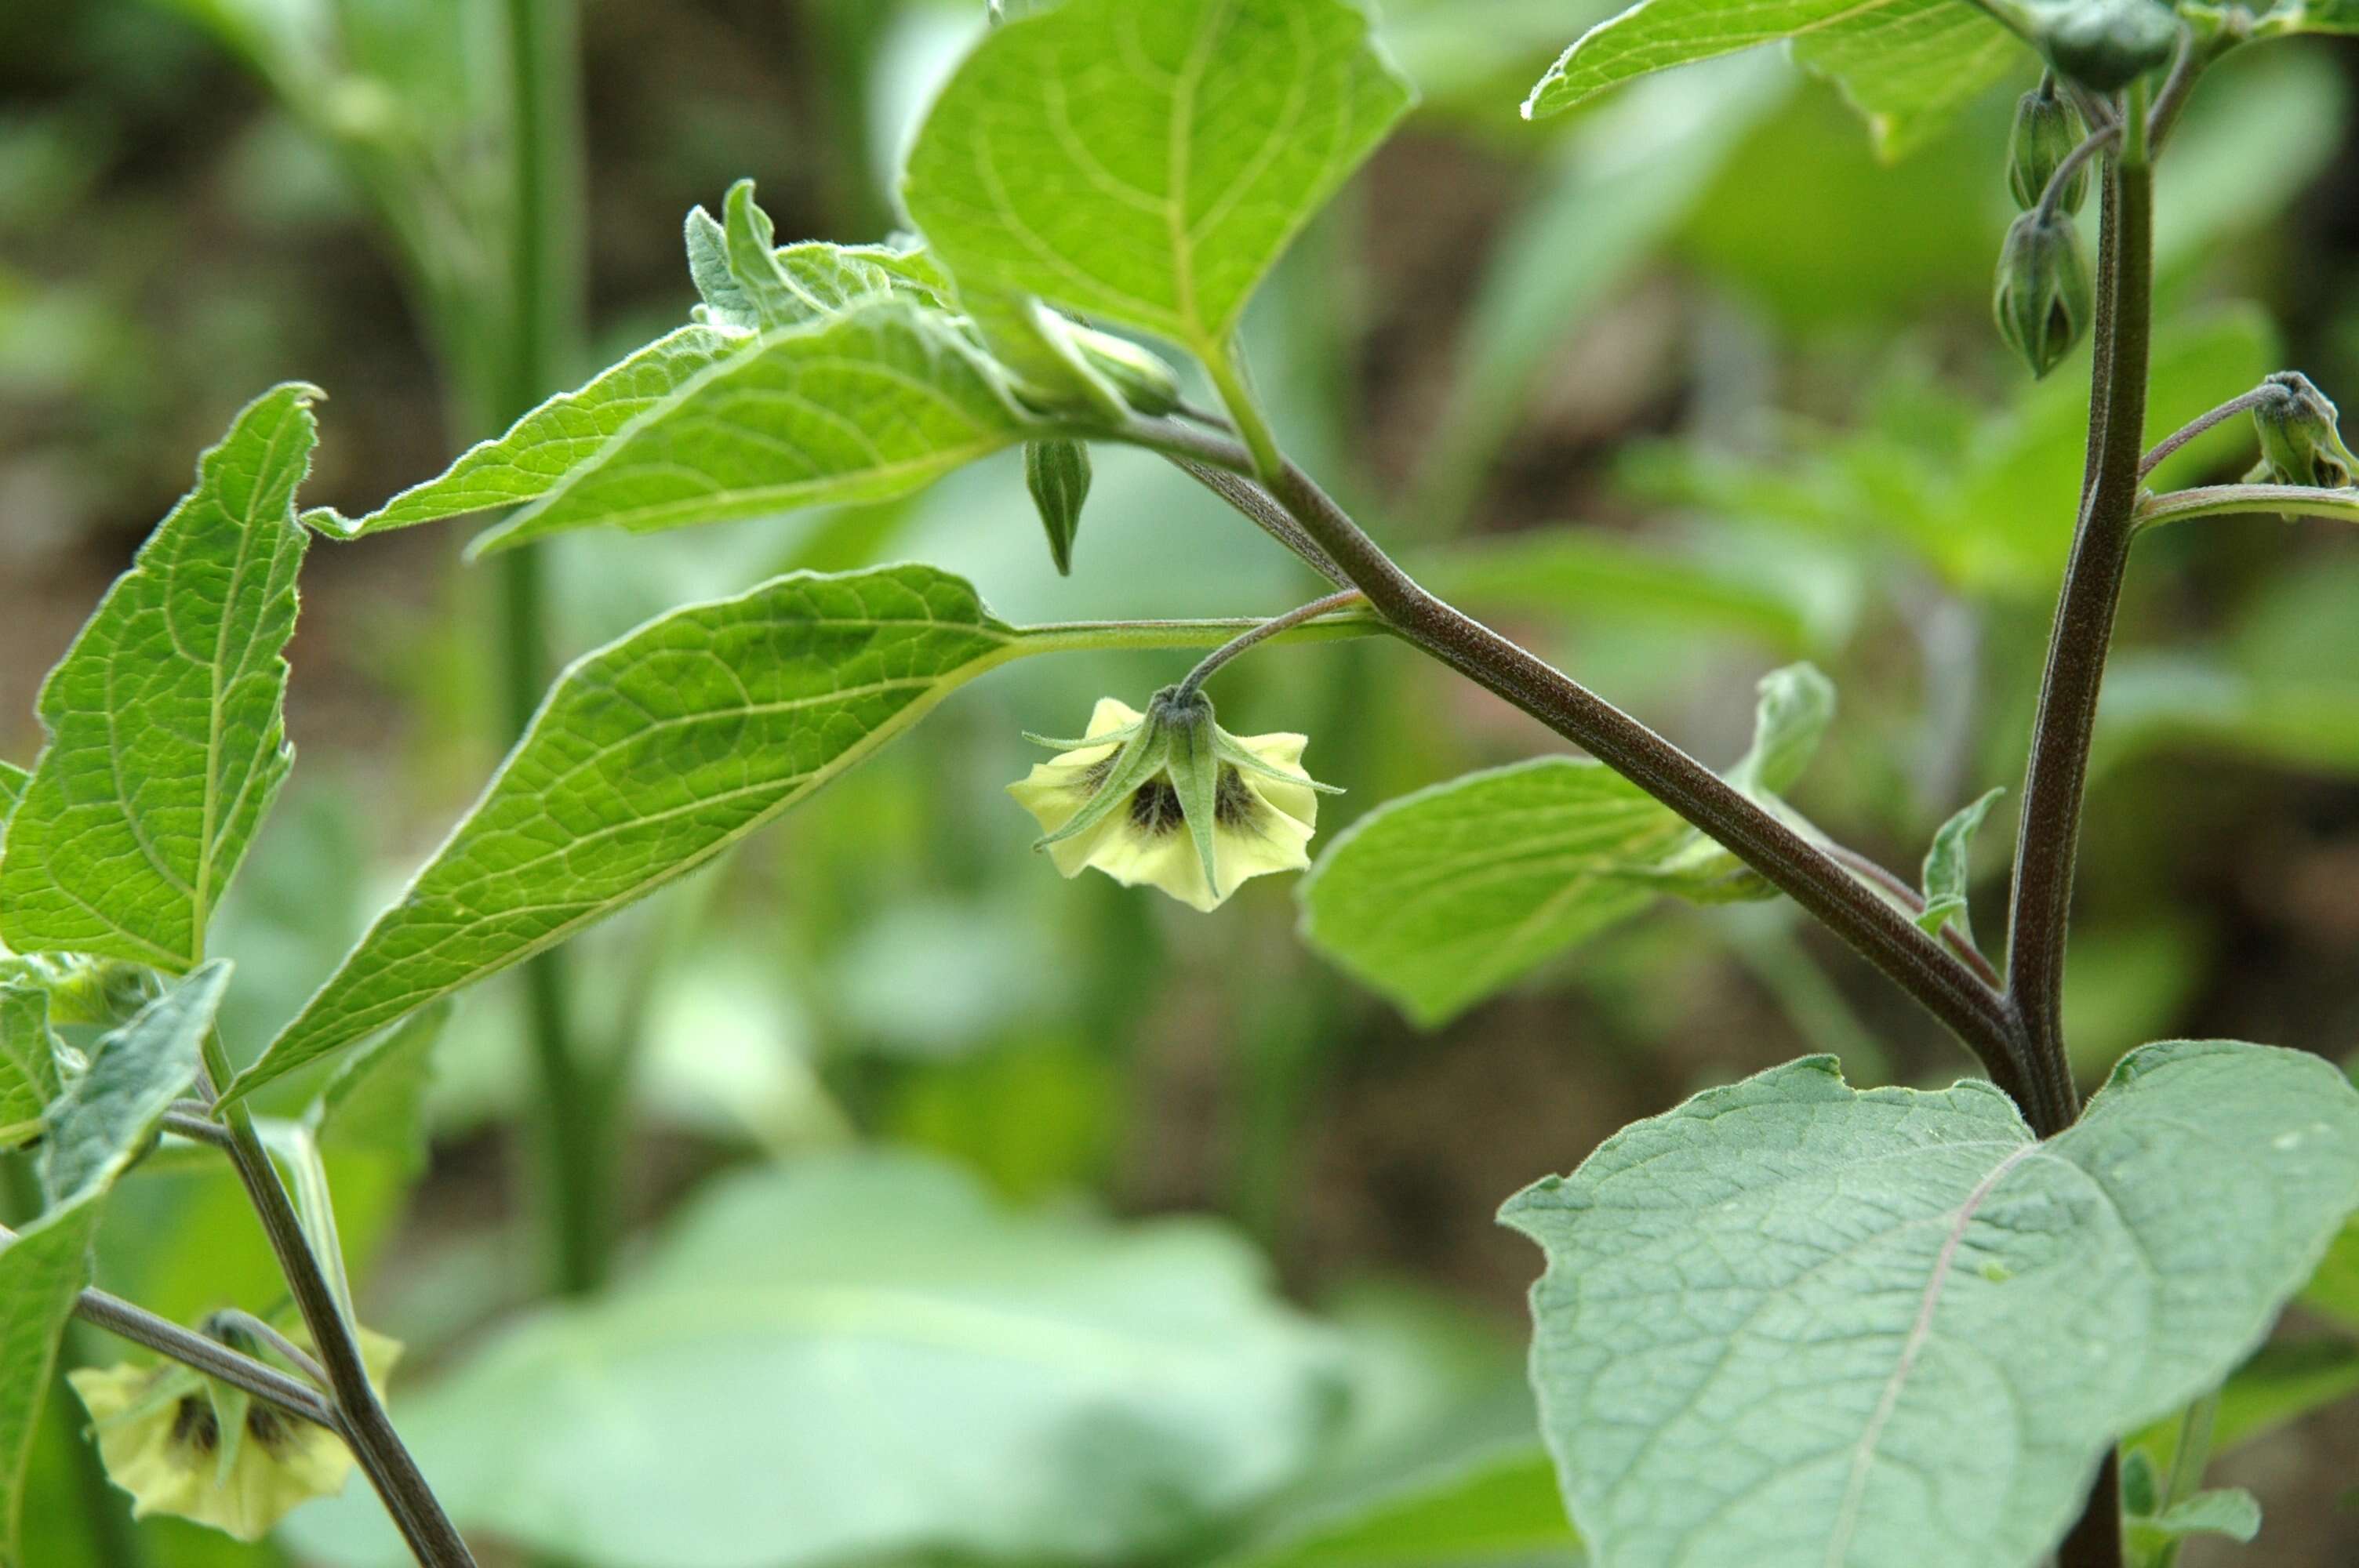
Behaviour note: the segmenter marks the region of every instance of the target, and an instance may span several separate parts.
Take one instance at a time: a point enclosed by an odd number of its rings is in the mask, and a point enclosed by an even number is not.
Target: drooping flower
[[[245,1541],[259,1541],[299,1505],[341,1491],[355,1465],[342,1439],[332,1433],[216,1383],[177,1363],[75,1369],[67,1377],[91,1416],[101,1459],[111,1480],[132,1497],[134,1518],[166,1513],[216,1529]],[[364,1330],[360,1335],[364,1358],[376,1381],[387,1376],[401,1349],[397,1343]]]
[[[1212,704],[1202,695],[1171,687],[1155,694],[1145,715],[1111,697],[1097,703],[1084,737],[1075,740],[1029,739],[1062,750],[1008,789],[1048,834],[1040,842],[1067,878],[1093,867],[1127,885],[1152,885],[1201,911],[1215,909],[1250,877],[1308,868],[1319,793],[1337,792],[1310,779],[1299,762],[1307,738],[1290,732],[1237,738],[1213,724]]]

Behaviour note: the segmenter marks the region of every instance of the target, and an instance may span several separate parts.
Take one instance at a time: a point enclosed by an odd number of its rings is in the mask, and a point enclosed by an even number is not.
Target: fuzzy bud
[[[2008,180],[2018,207],[2027,211],[2038,206],[2059,168],[2085,137],[2085,129],[2076,108],[2055,92],[2051,82],[2023,95],[2017,107],[2008,148]],[[2078,212],[2085,202],[2090,184],[2088,167],[2083,163],[2060,194],[2060,208],[2068,212]]]
[[[1046,532],[1053,562],[1060,576],[1070,576],[1073,546],[1093,474],[1086,445],[1079,441],[1060,438],[1027,442],[1023,449],[1026,481]]]
[[[2041,35],[2038,41],[2060,73],[2100,92],[2111,92],[2169,63],[2177,49],[2181,25],[2174,8],[2159,0],[2074,0]]]
[[[2035,209],[2020,216],[2010,228],[2002,251],[1995,292],[1995,317],[2002,338],[2026,361],[2037,377],[2043,377],[2075,347],[2092,322],[2093,292],[2078,231],[2069,215]]]
[[[2359,463],[2340,435],[2338,407],[2299,372],[2282,372],[2269,377],[2261,390],[2262,399],[2253,410],[2263,459],[2247,481],[2320,489],[2345,489],[2359,483]]]

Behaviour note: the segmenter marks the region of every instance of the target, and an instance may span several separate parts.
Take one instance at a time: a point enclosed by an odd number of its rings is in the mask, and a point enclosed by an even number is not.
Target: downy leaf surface
[[[1612,1137],[1570,1177],[1545,1180],[1509,1202],[1502,1218],[1542,1246],[1549,1269],[1533,1291],[1535,1388],[1572,1514],[1601,1568],[1884,1568],[1940,1542],[1943,1568],[2030,1568],[2077,1515],[2099,1455],[2118,1437],[2214,1386],[2261,1339],[2359,1198],[2359,1092],[2331,1065],[2306,1054],[2228,1043],[2175,1042],[2133,1052],[2073,1129],[2042,1143],[1995,1087],[1970,1081],[1940,1092],[1850,1089],[1831,1057],[1810,1058],[1710,1092]]]

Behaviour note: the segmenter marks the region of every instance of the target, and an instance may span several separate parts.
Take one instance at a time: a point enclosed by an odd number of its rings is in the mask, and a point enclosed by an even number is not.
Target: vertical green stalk
[[[495,427],[512,422],[568,381],[578,354],[584,310],[582,258],[585,243],[577,16],[573,0],[507,0],[513,192],[506,361],[490,403]],[[605,1277],[609,1260],[608,1173],[603,1098],[592,1082],[571,1024],[568,968],[562,953],[550,952],[531,962],[523,972],[527,1032],[539,1081],[537,1135],[552,1280],[561,1294],[577,1295],[594,1291]],[[547,646],[547,593],[539,546],[529,546],[503,556],[497,564],[505,739],[518,737],[529,723],[552,672]]]

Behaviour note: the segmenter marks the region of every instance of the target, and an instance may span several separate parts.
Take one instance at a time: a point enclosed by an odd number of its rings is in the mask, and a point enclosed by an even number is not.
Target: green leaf
[[[1832,683],[1810,664],[1799,663],[1771,672],[1758,682],[1755,736],[1747,752],[1725,775],[1730,784],[1756,798],[1774,795],[1789,789],[1807,770],[1834,717],[1837,697]]]
[[[504,548],[559,532],[598,524],[642,532],[777,513],[802,506],[885,500],[914,491],[958,467],[1025,438],[1036,426],[1014,401],[1004,373],[975,349],[950,318],[890,298],[762,337],[752,349],[715,363],[651,404],[586,461],[574,466],[525,509],[476,540],[476,552]]]
[[[2252,1493],[2242,1488],[2223,1488],[2200,1492],[2155,1517],[2133,1518],[2125,1521],[2129,1547],[2151,1560],[2159,1548],[2197,1536],[2217,1536],[2249,1544],[2260,1532],[2262,1519],[2260,1505]]]
[[[1509,985],[1560,952],[1640,912],[1658,894],[1669,893],[1709,903],[1760,896],[1767,887],[1734,857],[1622,776],[1590,760],[1556,757],[1473,773],[1381,806],[1334,839],[1298,889],[1305,938],[1422,1025],[1433,1027]],[[1727,777],[1734,785],[1766,802],[1799,777],[1832,720],[1836,694],[1824,676],[1806,663],[1769,673],[1759,684],[1754,741]]]
[[[60,1090],[60,1045],[50,1026],[49,993],[42,986],[20,981],[0,984],[0,1149],[20,1144],[38,1133],[42,1113]]]
[[[1571,1176],[1544,1181],[1508,1203],[1502,1218],[1542,1245],[1549,1269],[1534,1292],[1534,1382],[1574,1519],[1600,1561],[1619,1567],[1843,1568],[1911,1561],[1938,1540],[1945,1568],[2030,1568],[2077,1514],[2097,1457],[2121,1434],[2212,1387],[2263,1336],[2359,1198],[2359,1090],[2317,1056],[2243,1044],[2179,1042],[2134,1052],[2073,1129],[2039,1143],[2002,1093],[1979,1081],[1936,1092],[1850,1089],[1832,1058],[1810,1058],[1709,1093],[1613,1137]]]
[[[706,322],[746,331],[801,325],[896,293],[907,294],[917,304],[939,308],[945,304],[944,288],[923,254],[879,246],[844,247],[816,241],[778,248],[770,219],[754,200],[754,181],[745,178],[732,187],[724,201],[724,221],[717,222],[700,206],[686,220],[686,242],[691,274],[703,301]]]
[[[1116,1227],[1066,1212],[1030,1216],[1000,1209],[962,1172],[905,1157],[850,1153],[718,1181],[690,1206],[643,1268],[596,1302],[529,1317],[440,1384],[395,1406],[401,1432],[460,1524],[592,1568],[795,1568],[843,1562],[936,1561],[1055,1563],[1180,1562],[1201,1532],[1276,1490],[1308,1466],[1341,1416],[1342,1361],[1332,1339],[1281,1303],[1260,1260],[1223,1230],[1195,1220]],[[355,1487],[342,1502],[297,1516],[288,1531],[305,1560],[346,1565],[405,1561],[370,1499]]]
[[[54,1375],[63,1332],[91,1273],[90,1250],[99,1217],[99,1205],[81,1204],[46,1217],[21,1234],[0,1242],[0,1564],[7,1568],[41,1568],[20,1552],[27,1475]]]
[[[1221,1568],[1465,1568],[1486,1563],[1534,1568],[1546,1564],[1571,1568],[1582,1561],[1579,1540],[1567,1519],[1549,1456],[1538,1444],[1527,1442],[1494,1446],[1481,1453],[1429,1467],[1256,1548],[1222,1560]]]
[[[1928,934],[1937,935],[1954,918],[1968,941],[1972,941],[1972,928],[1967,917],[1971,842],[1992,807],[2006,791],[1995,787],[1953,816],[1938,830],[1923,861],[1921,878],[1926,906],[1917,922]]]
[[[200,460],[197,486],[160,524],[43,685],[39,712],[50,738],[7,827],[5,860],[0,860],[0,939],[17,951],[62,950],[114,957],[179,972],[202,955],[206,924],[292,762],[282,715],[288,669],[280,652],[295,626],[297,575],[307,542],[292,504],[314,441],[313,387],[288,384],[248,405],[223,441]]]
[[[1620,775],[1593,761],[1551,756],[1467,776],[1392,801],[1364,816],[1331,844],[1299,888],[1305,938],[1421,1025],[1434,1027],[1510,984],[1558,953],[1644,910],[1658,892],[1626,874],[1672,852],[1690,833],[1682,821]]]
[[[8,1568],[37,1568],[18,1556],[25,1478],[65,1326],[91,1274],[90,1250],[108,1187],[139,1155],[169,1105],[195,1076],[201,1045],[226,985],[230,966],[217,962],[198,969],[97,1044],[87,1070],[50,1107],[41,1175],[49,1204],[43,1216],[19,1234],[0,1238],[0,1563]]]
[[[902,189],[907,207],[962,295],[1027,295],[1162,336],[1219,366],[1250,295],[1293,238],[1374,148],[1412,102],[1412,92],[1369,41],[1365,15],[1343,0],[1071,0],[1052,11],[999,27],[981,42],[943,88],[911,151]]]
[[[714,858],[905,730],[958,685],[1020,652],[1022,635],[989,614],[967,582],[926,567],[904,566],[835,576],[795,574],[727,600],[686,608],[651,622],[571,666],[473,811],[308,1005],[227,1091],[233,1098],[375,1033],[417,1010],[557,943]]]
[[[350,538],[537,500],[578,468],[587,465],[636,418],[673,398],[700,375],[756,346],[752,337],[697,324],[677,330],[637,351],[575,392],[558,395],[527,414],[505,433],[469,449],[440,476],[401,492],[373,512],[353,520],[326,508],[305,512],[303,522],[334,537]]]
[[[30,776],[27,771],[0,761],[0,832],[5,832],[5,827],[25,790]]]
[[[1797,61],[1838,81],[1868,121],[1882,150],[1894,157],[1921,141],[2005,74],[2017,59],[2016,40],[1994,17],[1966,0],[1761,0],[1739,5],[1722,0],[1644,0],[1578,38],[1535,87],[1524,107],[1525,117],[1537,120],[1563,111],[1612,86],[1656,71],[1777,41],[1788,41]]]
[[[71,1081],[49,1108],[40,1171],[44,1191],[52,1208],[82,1202],[102,1194],[136,1158],[171,1105],[198,1076],[203,1043],[227,986],[232,967],[223,959],[204,965],[149,1003],[133,1020],[108,1033],[92,1047],[87,1070]]]

